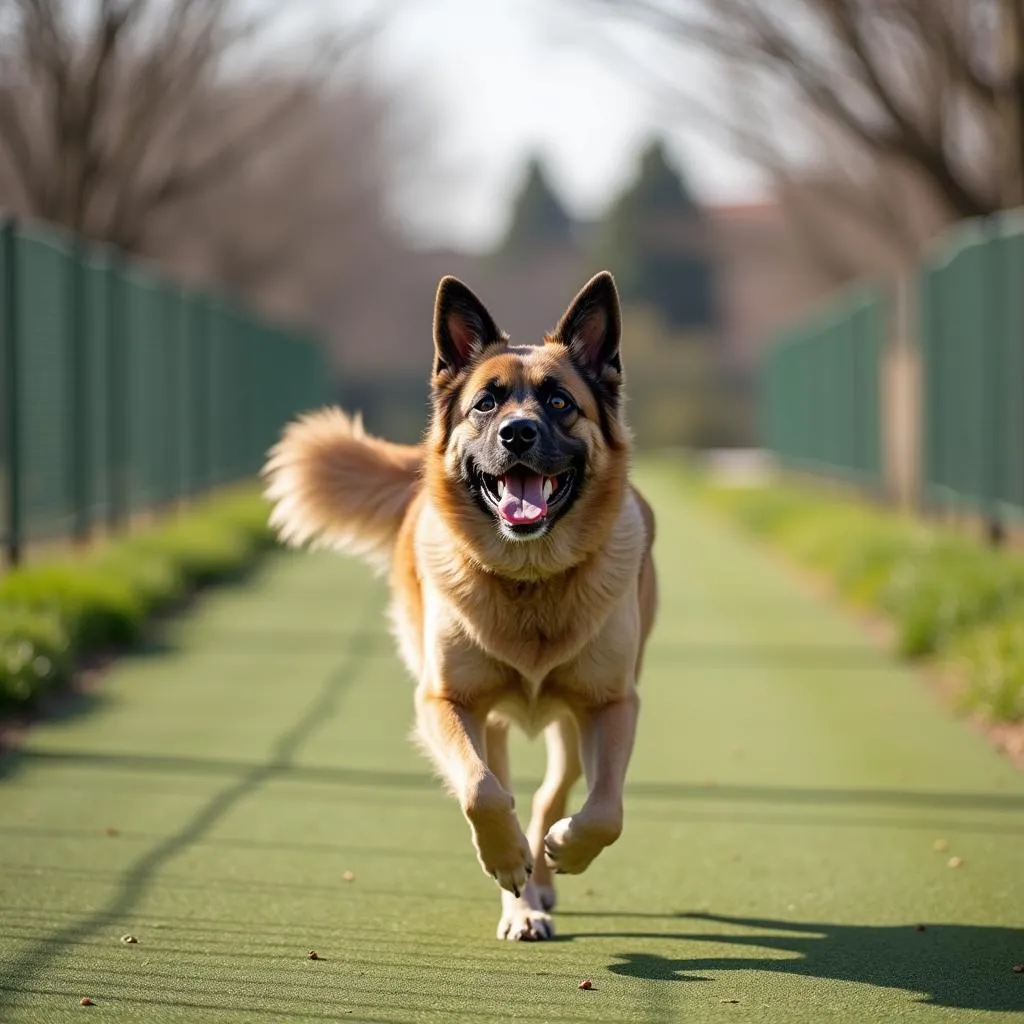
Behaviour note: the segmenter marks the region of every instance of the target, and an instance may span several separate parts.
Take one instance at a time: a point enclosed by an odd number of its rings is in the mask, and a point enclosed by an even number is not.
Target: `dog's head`
[[[478,298],[465,285],[450,276],[441,281],[435,305],[434,332],[433,415],[428,475],[435,500],[486,563],[528,562],[536,564],[570,562],[600,541],[621,506],[628,455],[628,433],[621,412],[623,376],[619,350],[621,329],[618,297],[612,275],[601,272],[574,299],[553,332],[538,346],[512,346]],[[509,547],[534,548],[533,554],[509,552]]]

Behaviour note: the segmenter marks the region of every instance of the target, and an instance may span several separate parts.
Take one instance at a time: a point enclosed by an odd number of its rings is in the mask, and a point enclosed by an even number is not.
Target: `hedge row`
[[[979,712],[990,721],[1024,721],[1024,559],[1018,554],[995,550],[916,520],[797,486],[777,484],[751,488],[724,487],[703,481],[696,488],[704,500],[751,532],[765,538],[805,565],[830,579],[844,598],[856,605],[882,614],[895,628],[897,651],[906,658],[938,657],[956,669],[956,677],[963,680],[962,710]]]
[[[152,617],[181,603],[198,588],[241,577],[275,541],[267,525],[267,510],[258,492],[248,488],[209,499],[168,522],[141,530],[129,537],[99,545],[85,554],[45,561],[0,575],[0,714],[29,709],[48,693],[67,685],[81,659],[109,650],[129,648],[139,641]]]

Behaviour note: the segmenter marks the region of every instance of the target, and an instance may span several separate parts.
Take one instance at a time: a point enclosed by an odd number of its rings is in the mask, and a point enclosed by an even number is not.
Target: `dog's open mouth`
[[[541,524],[567,499],[573,486],[575,471],[571,469],[556,476],[546,476],[536,473],[524,466],[517,466],[500,477],[481,472],[482,492],[503,521],[514,527],[529,527]]]

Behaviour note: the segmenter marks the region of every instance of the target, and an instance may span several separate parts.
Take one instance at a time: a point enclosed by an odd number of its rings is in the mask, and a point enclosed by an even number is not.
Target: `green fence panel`
[[[86,498],[88,523],[106,522],[111,515],[113,462],[110,447],[112,396],[111,378],[112,295],[115,272],[108,255],[97,251],[86,255],[81,266],[82,310],[85,374],[82,384],[86,400],[84,410],[86,462]]]
[[[0,537],[9,558],[15,561],[20,557],[21,546],[20,419],[18,379],[20,375],[17,324],[16,237],[13,219],[0,217],[0,403],[0,530]]]
[[[73,252],[67,241],[33,232],[21,233],[14,248],[17,262],[16,328],[19,357],[17,388],[19,393],[20,447],[17,456],[21,463],[21,513],[25,540],[40,540],[71,534],[73,494],[72,407],[73,368],[69,359],[73,318],[71,309]]]
[[[97,523],[116,529],[127,525],[133,512],[163,508],[219,485],[255,475],[287,419],[322,402],[327,392],[322,352],[313,338],[268,322],[219,296],[191,291],[105,247],[80,244],[43,228],[21,229],[9,219],[0,221],[0,532],[8,562],[17,562],[24,542],[67,536],[85,537]]]
[[[804,471],[824,474],[866,487],[876,487],[881,480],[880,381],[887,304],[879,288],[863,287],[844,294],[777,339],[766,355],[761,371],[761,427],[765,442],[783,464]]]
[[[207,437],[206,397],[204,388],[206,371],[205,358],[207,354],[206,311],[202,295],[192,292],[184,292],[181,298],[181,379],[180,407],[181,487],[183,495],[197,495],[206,487],[206,463],[205,448]]]
[[[1024,214],[1018,211],[987,219],[965,222],[942,240],[921,269],[919,287],[923,396],[922,424],[925,446],[923,471],[925,499],[934,506],[963,508],[997,519],[1024,514],[1024,232]]]
[[[127,271],[124,278],[125,335],[128,390],[128,482],[129,498],[133,509],[153,507],[162,499],[162,477],[165,473],[164,420],[165,397],[163,389],[165,369],[163,355],[164,313],[160,282],[141,269],[134,268]]]

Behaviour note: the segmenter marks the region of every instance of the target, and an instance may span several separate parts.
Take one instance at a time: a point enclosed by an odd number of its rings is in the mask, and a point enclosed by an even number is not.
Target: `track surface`
[[[522,946],[495,940],[498,894],[476,865],[464,822],[407,739],[412,693],[385,632],[383,586],[354,564],[329,556],[278,556],[244,588],[213,592],[152,651],[124,661],[107,677],[89,709],[32,731],[22,755],[0,762],[0,1022],[146,1021],[678,1021],[856,1022],[1024,1020],[1024,918],[1024,779],[938,706],[917,678],[885,657],[845,615],[806,592],[771,559],[691,506],[668,472],[654,468],[643,479],[660,515],[661,620],[647,661],[640,738],[631,771],[625,834],[585,875],[562,884],[558,942]],[[541,769],[540,750],[517,742],[513,752],[522,808]]]

